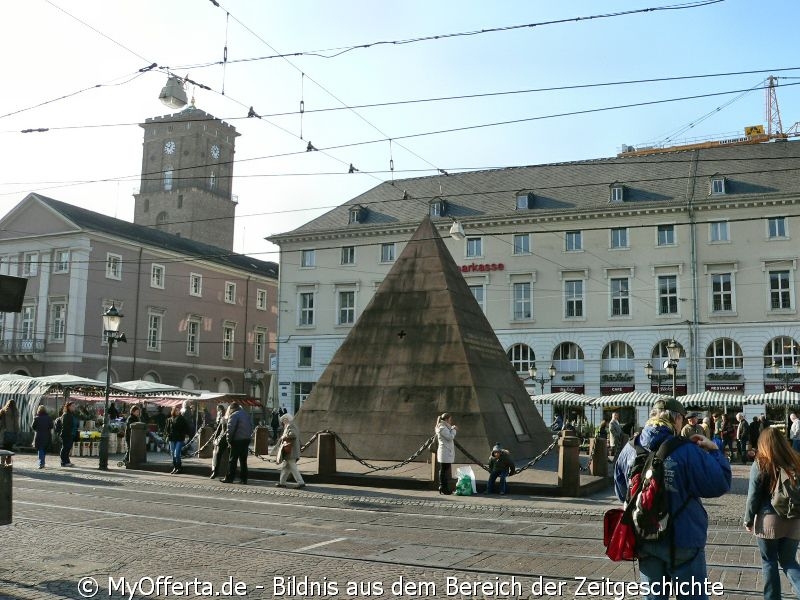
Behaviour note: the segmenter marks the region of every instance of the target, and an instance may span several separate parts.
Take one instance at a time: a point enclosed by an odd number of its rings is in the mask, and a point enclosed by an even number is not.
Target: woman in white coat
[[[455,457],[455,451],[454,440],[457,428],[453,423],[452,415],[448,413],[444,413],[437,418],[435,429],[435,434],[438,442],[437,455],[437,460],[439,463],[439,493],[446,495],[452,494],[449,485],[451,477],[451,467]]]
[[[290,414],[286,413],[280,417],[280,422],[283,426],[283,432],[278,441],[279,447],[277,458],[277,463],[282,465],[279,480],[275,487],[285,487],[290,473],[298,484],[297,488],[302,488],[306,485],[297,466],[297,461],[300,456],[301,441],[299,428]]]

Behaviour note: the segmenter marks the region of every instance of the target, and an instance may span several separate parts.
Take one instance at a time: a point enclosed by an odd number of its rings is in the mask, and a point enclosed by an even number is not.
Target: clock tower
[[[232,177],[236,132],[234,127],[203,111],[191,106],[181,112],[147,119],[141,126],[144,130],[142,170],[139,194],[134,194],[135,202],[134,223],[156,228],[183,237],[231,250],[233,246],[236,201],[232,193]]]

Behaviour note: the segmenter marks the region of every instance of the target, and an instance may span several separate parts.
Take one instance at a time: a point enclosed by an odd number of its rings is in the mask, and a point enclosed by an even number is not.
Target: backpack
[[[628,489],[625,502],[626,507],[631,506],[631,520],[637,542],[662,540],[671,534],[675,519],[692,497],[688,497],[685,503],[676,510],[670,510],[668,493],[664,480],[664,461],[674,450],[686,443],[691,443],[688,439],[681,436],[675,436],[663,442],[656,451],[650,451],[632,441],[630,442],[636,450],[636,457],[628,472]]]
[[[781,517],[788,519],[796,519],[800,518],[800,481],[798,478],[792,479],[784,469],[780,468],[777,473],[777,483],[771,497],[770,501],[777,514]]]

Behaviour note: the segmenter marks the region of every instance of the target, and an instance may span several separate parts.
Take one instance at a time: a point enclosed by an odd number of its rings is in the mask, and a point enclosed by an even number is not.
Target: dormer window
[[[712,176],[710,184],[710,195],[722,195],[726,193],[725,186],[725,178],[721,176]]]
[[[361,223],[364,221],[366,214],[366,209],[362,206],[358,205],[350,208],[349,211],[349,219],[348,221],[350,224]]]
[[[612,203],[620,203],[624,201],[624,186],[617,184],[613,184],[610,188],[610,196],[609,201]]]
[[[516,210],[524,210],[533,208],[535,196],[532,192],[519,192],[516,196]]]
[[[447,210],[447,206],[445,201],[441,199],[437,198],[430,202],[429,207],[429,214],[431,218],[436,218],[445,216]]]

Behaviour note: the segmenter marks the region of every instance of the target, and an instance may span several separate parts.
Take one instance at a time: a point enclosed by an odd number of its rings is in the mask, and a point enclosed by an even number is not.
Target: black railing
[[[21,340],[4,340],[0,341],[0,354],[24,354],[41,353],[45,351],[45,339],[23,339]]]

